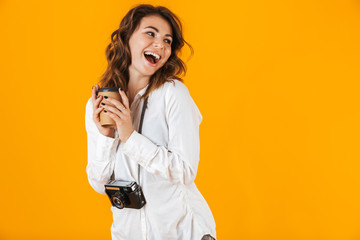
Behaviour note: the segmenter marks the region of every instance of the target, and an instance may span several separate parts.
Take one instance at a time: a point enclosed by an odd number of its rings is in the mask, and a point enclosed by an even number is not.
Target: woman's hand
[[[92,92],[93,113],[93,119],[100,133],[108,137],[110,137],[114,138],[115,134],[115,129],[110,128],[101,126],[100,119],[100,113],[103,109],[101,104],[99,108],[99,105],[102,100],[103,96],[99,95],[99,98],[96,97],[96,94],[99,88],[98,84],[95,84],[97,85],[93,87]]]
[[[119,92],[121,96],[123,104],[119,101],[113,98],[109,97],[107,97],[105,101],[106,101],[114,105],[114,107],[112,106],[106,105],[106,104],[102,106],[105,110],[103,112],[113,119],[116,123],[119,138],[122,142],[126,142],[134,130],[132,125],[131,112],[129,106],[129,101],[125,93],[120,89],[119,88]]]

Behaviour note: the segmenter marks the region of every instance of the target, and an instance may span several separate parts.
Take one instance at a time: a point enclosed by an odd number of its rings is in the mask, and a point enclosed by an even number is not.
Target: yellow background
[[[183,20],[185,38],[195,48],[195,55],[188,63],[188,72],[184,80],[203,116],[201,127],[201,157],[196,183],[210,206],[216,220],[218,239],[269,240],[310,240],[314,239],[335,240],[360,240],[360,168],[359,159],[360,117],[359,110],[360,2],[355,0],[312,0],[290,1],[286,0],[196,1],[192,0],[174,1],[162,0],[144,2],[168,7]],[[110,227],[112,220],[109,201],[106,196],[98,194],[88,184],[85,170],[87,162],[86,135],[84,123],[85,105],[91,94],[91,88],[106,68],[105,49],[112,33],[128,10],[141,1],[38,1],[19,1],[1,0],[0,5],[0,69],[2,105],[1,112],[0,239],[110,239]],[[182,54],[185,61],[189,52],[186,48]]]

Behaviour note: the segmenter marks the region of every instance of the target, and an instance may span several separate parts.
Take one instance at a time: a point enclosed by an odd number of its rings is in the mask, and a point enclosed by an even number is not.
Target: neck
[[[150,76],[145,76],[137,74],[134,72],[129,71],[129,76],[130,76],[128,85],[127,96],[129,100],[129,104],[131,107],[131,104],[133,101],[137,93],[149,83]]]

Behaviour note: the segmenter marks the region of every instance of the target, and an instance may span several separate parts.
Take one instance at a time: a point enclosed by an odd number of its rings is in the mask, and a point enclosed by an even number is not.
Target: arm
[[[149,139],[135,131],[131,134],[129,138],[122,146],[122,151],[130,158],[136,161],[149,172],[163,177],[174,183],[189,184],[193,183],[195,179],[198,167],[200,147],[199,136],[199,127],[202,117],[198,109],[190,95],[186,86],[178,82],[176,87],[169,87],[165,95],[166,105],[166,119],[168,124],[169,134],[169,139],[168,146],[159,146],[155,144]]]
[[[87,174],[89,182],[93,189],[98,193],[105,194],[104,185],[110,178],[114,168],[117,146],[118,148],[119,139],[115,137],[116,138],[107,137],[100,133],[95,124],[93,120],[93,108],[91,98],[90,98],[86,105],[85,121],[85,125],[87,134],[88,158],[88,163],[86,169]]]

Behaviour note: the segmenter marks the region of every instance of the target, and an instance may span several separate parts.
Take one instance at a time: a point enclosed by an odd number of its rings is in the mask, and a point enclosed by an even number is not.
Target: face
[[[139,25],[135,31],[134,31],[129,40],[129,49],[130,47],[132,61],[129,67],[129,73],[144,76],[151,76],[166,63],[171,54],[172,34],[172,30],[170,24],[160,16],[154,15],[142,17]]]

